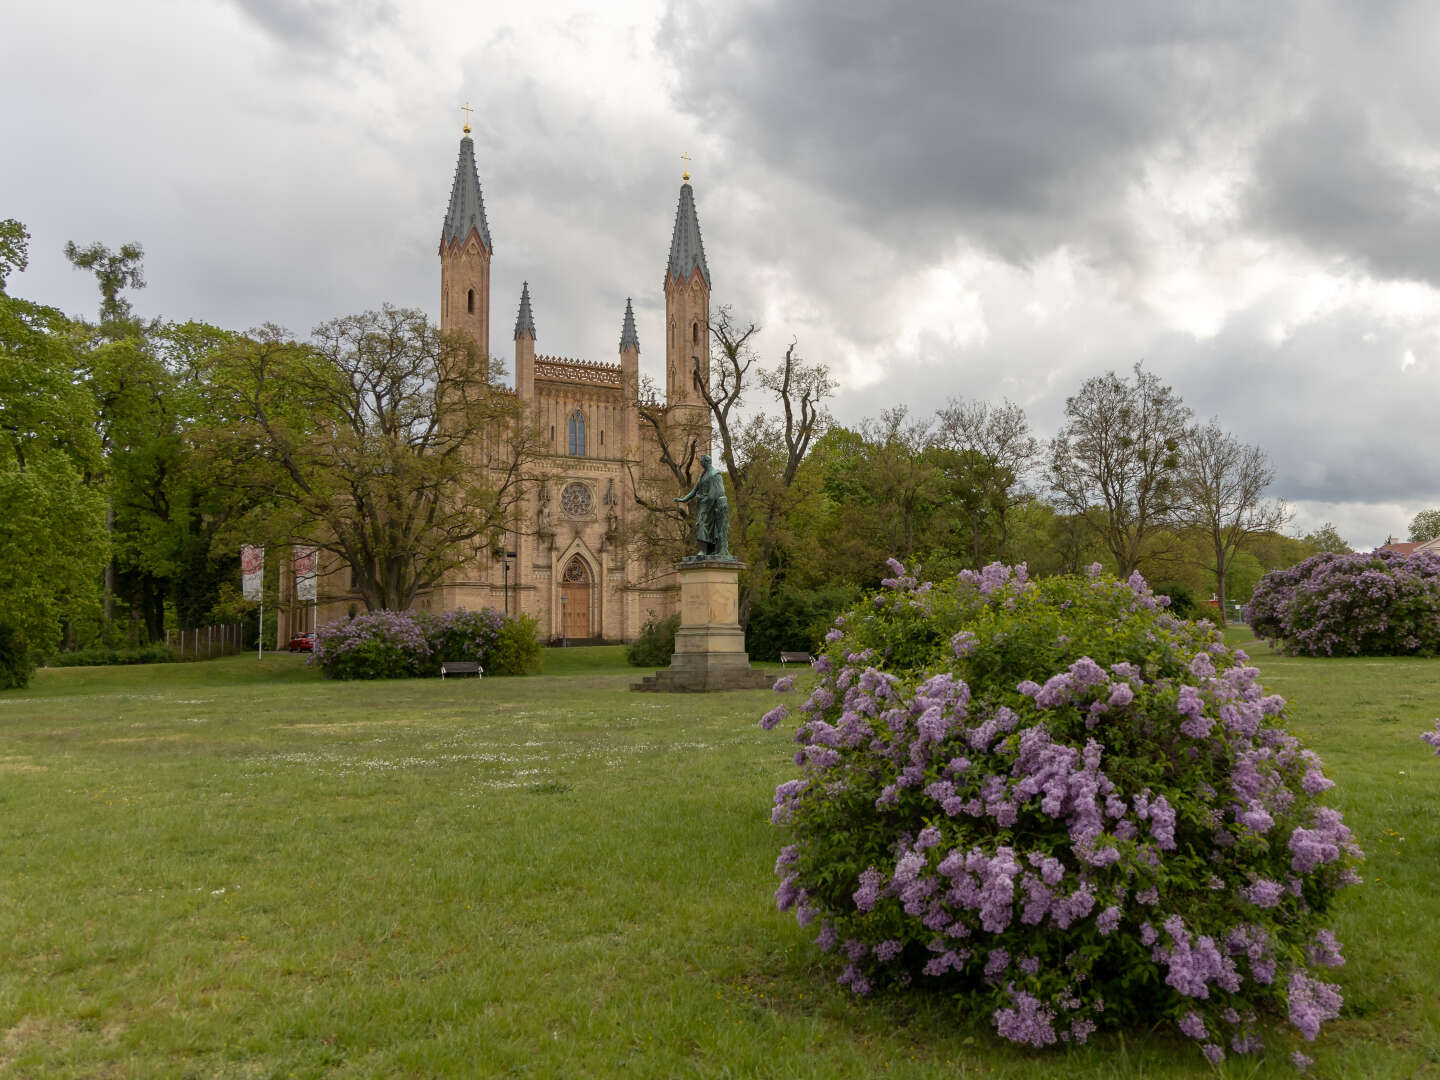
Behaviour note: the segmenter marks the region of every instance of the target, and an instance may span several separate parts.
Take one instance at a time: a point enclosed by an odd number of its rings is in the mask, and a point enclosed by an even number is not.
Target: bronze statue
[[[691,491],[687,495],[674,499],[678,503],[684,503],[694,499],[696,503],[696,537],[701,551],[687,559],[709,559],[736,561],[728,548],[728,505],[723,478],[713,466],[711,456],[703,453],[700,458],[702,472]]]

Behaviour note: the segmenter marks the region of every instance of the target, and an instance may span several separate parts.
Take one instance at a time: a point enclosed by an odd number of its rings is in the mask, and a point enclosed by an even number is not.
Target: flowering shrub
[[[1170,1020],[1210,1058],[1262,1049],[1259,1015],[1280,1011],[1307,1041],[1340,1009],[1339,990],[1314,974],[1315,967],[1343,963],[1338,944],[1321,922],[1360,855],[1338,813],[1317,801],[1329,786],[1318,759],[1280,726],[1283,699],[1265,695],[1244,653],[1224,647],[1212,626],[1171,617],[1137,574],[1126,583],[1093,575],[1028,582],[1024,567],[991,566],[944,583],[919,583],[894,562],[884,592],[838,620],[814,666],[821,680],[799,710],[797,776],[777,788],[772,820],[789,834],[776,865],[778,906],[820,930],[815,943],[845,958],[839,982],[862,994],[877,986],[933,985],[982,1010],[1006,1039],[1037,1046],[1084,1040],[1099,1027]],[[761,722],[771,728],[789,715],[782,704]]]
[[[491,673],[485,659],[493,650],[505,620],[504,614],[492,607],[475,612],[458,609],[437,614],[420,613],[417,617],[428,648],[427,662],[422,665],[423,674],[439,676],[441,664],[447,661],[479,661]]]
[[[381,610],[327,624],[317,629],[311,663],[318,665],[326,678],[347,679],[412,677],[424,673],[429,665],[430,649],[418,620],[412,613]]]
[[[1435,720],[1435,732],[1423,732],[1420,737],[1424,741],[1430,745],[1435,749],[1436,756],[1440,756],[1440,719]]]
[[[1245,619],[1257,635],[1279,642],[1285,652],[1306,656],[1432,654],[1440,652],[1440,555],[1428,552],[1409,554],[1379,550],[1369,555],[1322,553],[1286,570],[1273,571],[1262,577],[1245,609]]]
[[[527,616],[506,616],[491,608],[469,613],[462,609],[439,614],[381,611],[338,621],[318,628],[311,662],[319,665],[327,678],[392,678],[439,674],[441,663],[454,660],[480,661],[487,675],[522,674],[538,668],[541,653],[534,620]]]

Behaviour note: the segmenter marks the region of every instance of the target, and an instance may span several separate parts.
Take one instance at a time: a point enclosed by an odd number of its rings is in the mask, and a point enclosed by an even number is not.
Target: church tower
[[[709,308],[711,281],[696,212],[693,192],[688,171],[683,176],[664,286],[666,305],[666,398],[669,404],[704,408],[704,399],[695,387],[696,369],[702,382],[708,386],[710,361],[709,338]]]
[[[468,121],[464,127],[448,211],[445,216],[439,248],[441,263],[441,329],[462,331],[476,342],[483,360],[490,356],[489,325],[490,267],[493,248],[488,227]]]

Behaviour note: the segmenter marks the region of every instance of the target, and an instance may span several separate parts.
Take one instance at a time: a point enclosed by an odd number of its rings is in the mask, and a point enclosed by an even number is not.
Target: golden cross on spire
[[[459,107],[466,115],[463,130],[463,134],[469,134],[471,130],[469,122],[470,114],[474,109],[469,103]]]
[[[679,156],[687,163],[681,179],[687,183],[690,179],[690,174],[688,170],[689,163],[692,159],[688,153],[685,153]]]

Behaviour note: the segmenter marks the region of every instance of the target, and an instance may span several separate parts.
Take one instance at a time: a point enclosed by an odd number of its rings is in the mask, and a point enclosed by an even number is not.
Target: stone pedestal
[[[745,564],[731,560],[687,559],[679,567],[681,590],[681,620],[670,667],[632,685],[632,689],[674,692],[769,688],[773,677],[750,667],[744,643],[744,633],[738,622],[738,574]]]

